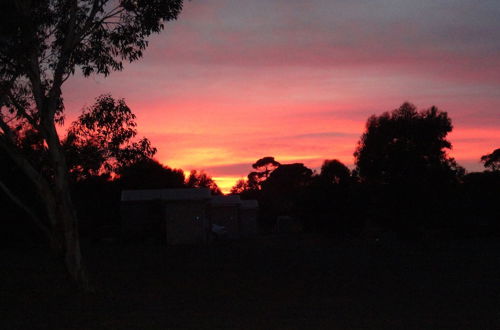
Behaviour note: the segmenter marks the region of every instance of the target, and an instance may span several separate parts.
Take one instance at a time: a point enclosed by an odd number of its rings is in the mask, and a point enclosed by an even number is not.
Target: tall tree
[[[293,211],[297,203],[297,198],[302,190],[308,185],[310,184],[313,173],[313,171],[305,166],[301,163],[295,163],[291,164],[282,164],[270,174],[269,178],[262,183],[262,194],[264,205],[269,205],[271,210],[277,215],[283,214],[286,215]]]
[[[164,27],[164,22],[176,19],[182,8],[182,0],[46,0],[42,1],[26,0],[5,0],[0,3],[0,145],[31,181],[44,204],[49,222],[47,229],[53,247],[59,251],[64,258],[66,268],[72,280],[80,287],[87,287],[88,282],[81,259],[77,221],[68,186],[68,170],[66,158],[55,125],[64,121],[64,105],[62,95],[62,85],[79,69],[83,75],[98,74],[108,75],[113,71],[123,69],[123,61],[134,61],[140,58],[148,43],[147,39],[151,34],[160,32]],[[49,175],[40,175],[37,164],[25,154],[21,147],[19,129],[25,125],[38,134],[41,146],[46,148],[51,170]]]
[[[387,183],[395,182],[402,183],[406,182],[439,181],[443,179],[452,179],[457,174],[463,171],[456,163],[453,158],[448,157],[445,149],[451,149],[451,143],[446,139],[446,135],[452,131],[451,120],[446,113],[432,107],[427,110],[418,112],[413,104],[404,103],[397,109],[378,116],[373,115],[367,120],[366,131],[362,136],[354,154],[358,173],[363,180],[372,182]]]
[[[409,237],[417,237],[430,228],[437,228],[446,226],[449,219],[446,206],[453,202],[453,196],[457,183],[459,183],[464,171],[446,152],[452,147],[446,137],[453,127],[447,113],[433,107],[419,112],[411,103],[404,103],[398,109],[368,118],[365,132],[362,136],[355,153],[355,161],[361,182],[370,183],[371,196],[368,202],[371,207],[370,213],[379,224]]]

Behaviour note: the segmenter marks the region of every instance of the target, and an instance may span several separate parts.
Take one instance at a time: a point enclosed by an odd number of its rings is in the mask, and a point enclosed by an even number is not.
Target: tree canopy
[[[269,156],[258,159],[252,166],[256,171],[250,172],[248,176],[248,187],[257,187],[257,189],[261,189],[261,183],[266,180],[267,180],[271,173],[281,165],[281,164],[272,157]]]
[[[481,158],[481,162],[483,162],[484,167],[493,171],[495,171],[500,170],[500,148],[496,148],[492,153],[484,155]]]
[[[139,60],[148,44],[147,38],[153,33],[160,32],[164,27],[164,22],[176,19],[182,8],[183,0],[5,0],[0,3],[0,146],[32,183],[39,197],[43,202],[49,223],[46,230],[53,247],[63,255],[67,270],[76,284],[85,288],[87,281],[81,258],[77,219],[69,189],[69,174],[66,157],[55,125],[64,123],[64,105],[61,86],[78,70],[85,76],[92,74],[109,75],[112,71],[123,70],[123,61]],[[21,148],[21,131],[30,132],[38,147],[46,148],[50,175],[42,175],[39,164],[40,160],[33,158]]]
[[[116,100],[109,95],[101,95],[96,100],[95,104],[85,109],[78,119],[71,124],[66,137],[62,142],[67,156],[69,170],[78,180],[98,175],[108,175],[119,172],[121,168],[129,167],[136,162],[147,160],[154,156],[156,150],[147,138],[143,138],[137,141],[132,140],[137,134],[135,116],[123,99]]]
[[[332,160],[325,160],[321,168],[320,178],[324,180],[328,183],[333,183],[337,184],[341,183],[345,183],[349,180],[351,173],[348,167],[338,160],[334,159]]]
[[[146,158],[135,162],[132,164],[120,168],[118,182],[123,189],[154,189],[177,188],[181,188],[185,186],[185,179],[183,171],[179,169],[172,169],[163,165],[155,160]]]
[[[192,170],[186,181],[186,186],[190,188],[198,188],[202,187],[205,188],[209,188],[212,194],[221,196],[222,192],[213,179],[208,174],[203,171]]]
[[[405,103],[391,112],[386,112],[379,116],[373,115],[368,119],[365,132],[362,136],[354,153],[357,170],[362,180],[381,183],[402,182],[414,182],[429,180],[439,181],[439,177],[444,178],[449,178],[461,171],[453,159],[447,155],[446,150],[452,147],[446,137],[453,127],[447,113],[441,111],[434,107],[418,112],[413,104]]]

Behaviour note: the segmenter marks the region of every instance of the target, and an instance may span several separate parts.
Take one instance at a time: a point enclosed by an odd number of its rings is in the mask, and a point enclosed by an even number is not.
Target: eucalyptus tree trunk
[[[84,76],[94,73],[106,76],[111,72],[123,70],[123,61],[135,61],[141,57],[148,44],[147,39],[151,34],[160,32],[164,27],[164,22],[175,20],[182,9],[183,0],[127,1],[97,0],[51,0],[41,1],[25,0],[2,1],[0,13],[0,138],[0,147],[4,148],[33,183],[44,205],[50,224],[46,226],[53,246],[62,251],[66,267],[71,278],[79,287],[88,288],[87,280],[81,257],[77,218],[71,200],[66,161],[55,126],[63,114],[61,85],[80,68]],[[2,115],[2,107],[7,108],[26,124],[41,134],[43,146],[47,148],[51,163],[50,178],[45,177],[27,158],[22,156],[16,148],[15,130],[10,119]]]
[[[47,145],[54,172],[53,189],[54,199],[56,203],[56,221],[53,234],[64,260],[64,264],[73,283],[79,288],[85,290],[89,290],[89,285],[87,275],[82,260],[77,218],[72,201],[70,191],[66,158],[61,146],[59,138],[53,121],[43,123]]]
[[[72,203],[68,181],[68,173],[65,158],[54,126],[49,124],[44,131],[52,133],[45,135],[54,175],[51,181],[46,178],[20,153],[11,146],[5,143],[0,143],[0,147],[4,148],[15,163],[30,180],[36,190],[38,196],[43,203],[45,214],[48,221],[42,221],[35,212],[1,182],[0,187],[11,199],[15,203],[26,211],[45,235],[53,251],[62,259],[70,279],[78,288],[87,291],[89,287],[85,269],[82,262],[77,218]]]

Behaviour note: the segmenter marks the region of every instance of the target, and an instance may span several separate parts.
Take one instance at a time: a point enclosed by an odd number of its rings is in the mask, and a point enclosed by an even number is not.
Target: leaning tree
[[[164,27],[164,22],[176,19],[182,8],[182,0],[2,0],[0,4],[0,146],[31,182],[43,203],[48,221],[43,224],[53,247],[62,254],[69,276],[78,286],[87,287],[87,279],[81,258],[77,221],[68,186],[68,169],[66,159],[56,127],[64,118],[64,106],[61,86],[79,70],[85,77],[94,74],[108,75],[113,71],[122,70],[124,61],[134,61],[140,58],[148,44],[147,38],[153,33],[159,33]],[[35,144],[45,149],[51,170],[41,174],[37,158],[28,156],[22,147],[23,132],[29,132],[39,140]],[[0,188],[10,196],[9,187],[0,183]]]

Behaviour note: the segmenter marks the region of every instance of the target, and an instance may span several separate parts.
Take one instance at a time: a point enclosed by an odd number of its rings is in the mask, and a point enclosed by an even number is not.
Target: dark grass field
[[[473,239],[406,243],[395,240],[376,243],[358,240],[333,241],[310,235],[268,236],[250,240],[200,247],[167,247],[154,243],[127,245],[116,243],[84,244],[84,255],[96,293],[87,295],[77,294],[69,288],[59,263],[43,249],[0,249],[1,268],[0,273],[1,292],[0,329],[500,329],[500,241],[492,239],[485,240]]]

